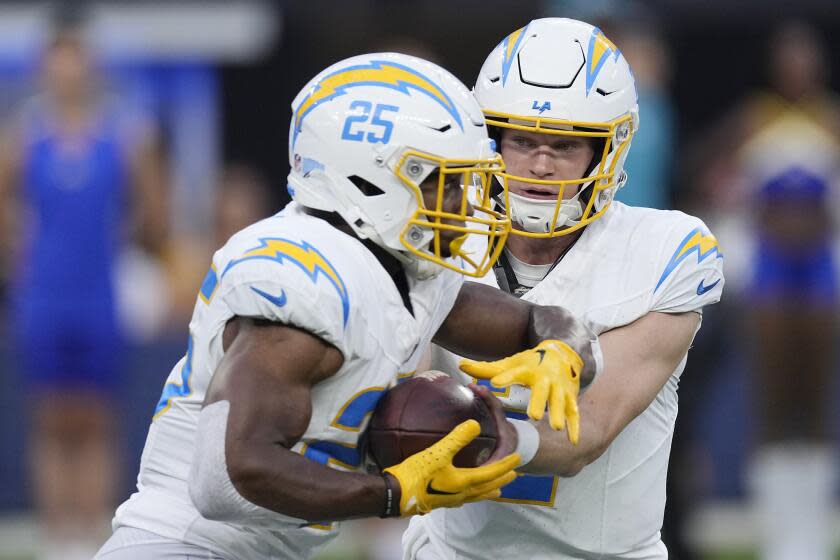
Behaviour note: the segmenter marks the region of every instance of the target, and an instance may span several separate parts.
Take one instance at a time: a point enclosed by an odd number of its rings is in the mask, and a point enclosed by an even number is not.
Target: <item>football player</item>
[[[700,325],[703,307],[719,300],[723,286],[722,257],[715,239],[700,220],[680,212],[631,207],[612,201],[616,191],[628,181],[623,167],[633,135],[639,125],[636,90],[630,68],[618,48],[599,29],[578,20],[551,18],[536,20],[505,38],[491,53],[480,72],[474,92],[486,116],[490,134],[498,141],[510,190],[508,207],[514,230],[496,267],[480,281],[538,304],[562,305],[583,318],[599,336],[605,370],[580,397],[579,444],[570,444],[577,434],[554,431],[543,422],[517,421],[523,465],[516,481],[504,487],[500,498],[413,518],[403,540],[405,558],[428,559],[511,557],[565,559],[598,558],[666,559],[668,554],[660,538],[670,444],[677,412],[677,386],[693,338]],[[522,418],[530,390],[518,386],[508,387],[510,359],[499,362],[461,361],[461,369],[474,378],[491,379],[491,387],[511,416]],[[436,349],[433,364],[439,369],[458,371],[460,357]]]
[[[98,554],[102,560],[208,557],[246,559],[309,557],[338,533],[338,520],[369,516],[404,516],[499,496],[499,488],[515,478],[517,432],[497,413],[503,436],[491,461],[475,469],[454,468],[451,458],[480,432],[476,421],[465,422],[437,444],[376,476],[362,472],[359,438],[378,399],[401,374],[414,370],[430,340],[474,358],[495,359],[540,345],[522,358],[543,357],[546,365],[523,368],[517,379],[536,375],[550,398],[575,405],[578,383],[585,386],[597,370],[595,337],[564,309],[536,306],[475,283],[462,287],[464,275],[485,275],[501,250],[511,226],[505,215],[491,209],[490,179],[503,168],[489,138],[479,106],[464,85],[437,65],[402,54],[372,54],[341,61],[318,74],[294,100],[289,142],[291,204],[279,214],[239,231],[215,254],[196,300],[186,355],[174,367],[159,399],[142,458],[136,493],[118,509],[113,525],[116,532]],[[467,253],[462,246],[486,237],[482,252]],[[505,317],[505,327],[491,330],[484,326],[499,314]],[[551,413],[564,421],[564,409],[555,406]]]

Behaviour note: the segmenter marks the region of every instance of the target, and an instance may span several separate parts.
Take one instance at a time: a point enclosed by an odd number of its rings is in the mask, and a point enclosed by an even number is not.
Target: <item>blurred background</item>
[[[0,511],[0,560],[80,557],[106,539],[112,510],[131,493],[146,432],[166,375],[185,350],[189,317],[210,256],[235,230],[281,209],[286,202],[287,140],[291,99],[310,78],[329,64],[355,54],[387,50],[414,54],[438,62],[471,86],[485,57],[505,36],[538,16],[568,16],[598,24],[630,60],[638,84],[641,124],[628,159],[629,184],[617,196],[628,204],[685,210],[705,219],[724,251],[727,285],[723,302],[707,311],[680,385],[680,412],[672,451],[664,537],[674,559],[772,558],[760,551],[794,546],[791,558],[824,559],[810,544],[826,540],[840,553],[840,517],[834,456],[840,424],[837,340],[840,123],[840,4],[834,0],[778,0],[499,0],[127,1],[105,2],[0,2]],[[357,522],[322,557],[381,560],[399,558],[399,522]]]

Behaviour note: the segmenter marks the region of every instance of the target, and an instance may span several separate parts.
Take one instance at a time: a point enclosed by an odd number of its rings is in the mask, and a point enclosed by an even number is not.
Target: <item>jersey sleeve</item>
[[[723,268],[723,254],[717,240],[700,219],[684,216],[671,228],[660,248],[650,310],[671,313],[694,311],[699,312],[704,306],[718,302],[721,297],[724,283]]]
[[[232,314],[245,317],[258,317],[296,327],[309,332],[335,346],[347,357],[348,353],[346,332],[350,309],[350,300],[342,275],[328,261],[310,266],[288,259],[244,257],[230,261],[219,275],[219,296]]]

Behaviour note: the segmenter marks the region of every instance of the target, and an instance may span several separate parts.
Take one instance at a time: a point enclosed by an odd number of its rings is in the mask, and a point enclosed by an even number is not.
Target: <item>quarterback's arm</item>
[[[583,322],[562,307],[536,305],[514,297],[500,290],[474,282],[464,282],[453,308],[435,335],[433,342],[455,354],[476,360],[497,360],[534,347],[544,340],[556,339],[565,342],[578,354],[583,361],[580,383],[581,388],[589,385],[595,376],[597,360],[593,354],[593,335]]]
[[[382,513],[386,487],[381,477],[339,471],[309,460],[290,450],[309,426],[311,411],[311,387],[336,373],[343,363],[343,357],[336,348],[308,332],[272,322],[238,317],[229,323],[225,332],[225,341],[229,347],[213,378],[204,403],[205,408],[221,400],[229,403],[226,431],[223,435],[225,466],[234,488],[243,498],[256,505],[288,516],[313,521],[326,521],[357,516],[375,516]],[[204,516],[234,522],[224,505],[203,498],[191,488],[194,501]]]
[[[576,446],[572,445],[560,434],[551,429],[544,421],[537,425],[540,437],[539,449],[533,460],[520,470],[535,473],[574,476],[584,467],[601,456],[622,430],[651,404],[690,347],[700,321],[700,315],[694,312],[671,314],[650,312],[631,324],[603,333],[599,337],[604,357],[604,372],[580,399],[580,443]]]

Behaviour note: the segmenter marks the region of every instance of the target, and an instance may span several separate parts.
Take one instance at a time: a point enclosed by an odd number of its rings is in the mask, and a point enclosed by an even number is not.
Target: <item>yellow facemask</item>
[[[547,238],[570,234],[584,227],[604,214],[611,203],[615,191],[624,177],[618,177],[617,167],[622,155],[629,147],[635,128],[633,116],[628,114],[609,122],[585,122],[523,116],[484,110],[487,127],[493,126],[536,133],[577,137],[604,139],[600,155],[596,153],[596,162],[588,176],[579,179],[563,180],[543,180],[519,176],[505,172],[497,173],[501,178],[528,184],[555,186],[560,188],[552,211],[549,215],[544,233],[513,229],[511,234],[535,238]],[[566,193],[577,193],[591,187],[587,198],[578,194],[566,197]],[[507,203],[505,208],[512,209]]]
[[[470,277],[482,277],[489,271],[498,258],[511,230],[510,219],[503,213],[492,208],[491,188],[496,177],[506,203],[508,195],[503,163],[500,156],[488,159],[474,160],[446,159],[409,149],[403,154],[396,167],[396,175],[414,193],[417,203],[417,209],[408,221],[400,234],[401,243],[412,254]],[[425,203],[418,178],[427,176],[426,170],[431,165],[439,171],[434,208],[428,208]],[[458,212],[444,210],[445,191],[454,176],[460,176],[461,194]],[[474,238],[479,239],[484,238],[485,243],[466,243]],[[475,253],[467,253],[465,245],[474,249]],[[454,232],[460,234],[456,236],[447,232]]]

